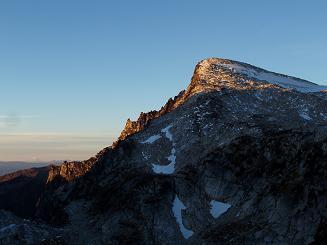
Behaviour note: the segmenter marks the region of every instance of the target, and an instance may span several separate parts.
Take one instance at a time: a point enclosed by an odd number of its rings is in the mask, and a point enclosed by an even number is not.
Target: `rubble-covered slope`
[[[37,216],[49,224],[61,227],[63,239],[69,244],[267,244],[320,244],[326,237],[327,198],[325,194],[327,190],[327,103],[323,87],[303,80],[269,72],[243,63],[227,60],[211,58],[198,63],[188,88],[166,104],[161,110],[142,114],[136,122],[128,121],[118,141],[110,148],[105,149],[89,162],[71,164],[67,163],[48,178],[47,189],[39,203]]]

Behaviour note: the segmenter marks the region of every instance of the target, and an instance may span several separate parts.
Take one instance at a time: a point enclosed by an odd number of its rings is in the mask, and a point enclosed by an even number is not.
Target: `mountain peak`
[[[112,147],[105,148],[94,157],[82,162],[65,162],[58,166],[9,175],[0,182],[0,207],[11,211],[24,218],[16,217],[0,210],[0,243],[11,244],[59,244],[101,244],[105,243],[122,244],[239,244],[324,244],[327,224],[326,206],[327,176],[326,162],[327,152],[327,93],[306,93],[313,88],[322,88],[317,85],[303,80],[267,71],[244,63],[221,59],[210,58],[202,61],[197,65],[189,87],[167,102],[160,110],[141,114],[137,121],[127,120],[126,126],[118,140]],[[34,221],[23,220],[26,216]]]
[[[171,99],[158,111],[153,111],[146,113],[141,113],[137,121],[127,120],[126,124],[117,141],[112,145],[114,147],[129,136],[134,134],[144,129],[150,121],[174,110],[196,94],[205,93],[216,91],[220,91],[224,89],[243,91],[260,91],[273,88],[283,90],[293,90],[298,92],[307,93],[327,91],[327,86],[320,86],[314,83],[301,79],[273,72],[242,62],[220,58],[208,58],[199,62],[196,66],[190,83],[185,91],[181,91],[178,95]]]
[[[314,83],[302,79],[273,72],[245,63],[221,58],[209,58],[201,61],[197,64],[192,79],[192,81],[188,89],[188,94],[193,94],[204,91],[211,90],[219,90],[223,88],[229,88],[242,90],[247,89],[256,89],[268,86],[275,85],[284,88],[306,93],[311,92],[317,92],[327,90],[327,86],[320,86]]]

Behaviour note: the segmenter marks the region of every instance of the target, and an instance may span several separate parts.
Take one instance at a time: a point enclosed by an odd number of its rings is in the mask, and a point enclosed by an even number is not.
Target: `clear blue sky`
[[[13,147],[21,149],[22,138],[32,135],[36,137],[48,137],[53,144],[51,136],[56,135],[54,140],[71,139],[72,135],[92,138],[83,151],[78,147],[78,152],[70,158],[81,158],[100,149],[118,135],[128,117],[135,119],[140,112],[160,108],[166,101],[188,85],[195,65],[198,61],[207,57],[222,57],[247,62],[271,70],[296,76],[322,84],[327,84],[327,5],[326,1],[191,1],[144,1],[58,0],[54,1],[34,0],[25,1],[13,0],[0,1],[0,134],[12,134]],[[33,152],[33,159],[50,159],[59,156],[51,154],[52,145],[44,149],[40,158],[40,140],[30,144],[29,154],[21,153],[15,155],[16,149],[6,150],[6,156],[0,149],[0,160],[17,158],[30,160]],[[66,151],[76,143],[67,143]],[[5,141],[0,139],[0,145],[7,145]]]

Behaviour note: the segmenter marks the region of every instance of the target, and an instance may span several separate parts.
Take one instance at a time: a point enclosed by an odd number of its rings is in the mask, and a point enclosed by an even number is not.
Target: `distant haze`
[[[106,135],[70,134],[64,134],[46,133],[42,134],[38,133],[28,133],[26,134],[4,134],[0,135],[0,161],[12,161],[45,162],[61,159],[62,160],[85,160],[93,156],[103,148],[111,145],[114,137]]]

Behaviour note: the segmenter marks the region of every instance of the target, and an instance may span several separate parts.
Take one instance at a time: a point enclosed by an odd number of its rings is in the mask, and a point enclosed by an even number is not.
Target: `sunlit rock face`
[[[327,190],[327,102],[324,87],[299,79],[274,73],[243,63],[221,59],[212,58],[201,61],[196,67],[190,85],[183,91],[159,110],[141,114],[139,119],[134,122],[129,120],[116,143],[88,161],[66,163],[50,171],[44,195],[40,199],[37,216],[48,224],[61,227],[61,237],[69,244],[282,244],[319,244],[326,239],[327,198],[325,194]]]

